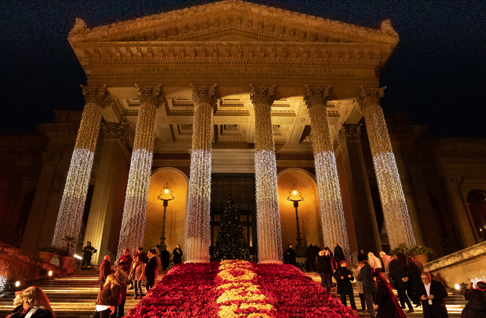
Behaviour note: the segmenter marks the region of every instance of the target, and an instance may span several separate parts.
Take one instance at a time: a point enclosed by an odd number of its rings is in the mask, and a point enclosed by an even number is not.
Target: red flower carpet
[[[352,317],[356,316],[350,307],[344,307],[338,299],[327,293],[323,288],[292,265],[256,264],[244,261],[224,261],[220,263],[177,265],[165,275],[161,282],[151,289],[137,306],[129,311],[127,317],[133,318],[152,317],[211,317],[228,318],[235,317],[264,318],[273,317],[277,318],[314,317]]]

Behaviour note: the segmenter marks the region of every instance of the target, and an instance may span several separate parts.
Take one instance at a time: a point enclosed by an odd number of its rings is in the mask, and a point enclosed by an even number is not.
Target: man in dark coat
[[[334,257],[339,264],[341,261],[345,261],[345,258],[343,250],[339,245],[339,243],[336,243],[334,250]]]
[[[317,253],[315,247],[311,243],[307,249],[307,261],[309,266],[309,270],[313,272],[317,272],[315,260],[317,256]]]
[[[155,285],[155,271],[157,264],[157,260],[156,253],[155,249],[153,249],[148,251],[148,261],[145,268],[146,284],[146,292]]]
[[[445,299],[448,295],[447,291],[442,283],[438,281],[432,280],[430,274],[425,271],[421,275],[422,281],[423,283],[421,287],[421,295],[420,299],[422,302],[424,318],[449,318],[446,307]]]
[[[365,252],[362,248],[359,252],[358,257],[357,257],[359,262],[361,262],[365,260],[368,260],[367,254],[365,254]]]
[[[317,269],[321,277],[321,283],[322,287],[326,288],[327,292],[330,292],[331,286],[331,278],[334,272],[337,268],[337,263],[331,254],[329,248],[325,247],[322,251],[321,250],[316,258]]]
[[[86,245],[83,249],[82,265],[82,269],[88,269],[86,268],[90,267],[90,263],[92,258],[92,254],[96,253],[97,251],[93,246],[92,248],[91,243],[89,240]]]
[[[110,257],[109,255],[105,255],[104,258],[104,260],[100,266],[100,274],[99,276],[100,290],[103,290],[103,287],[107,277],[112,273],[110,261]]]
[[[139,258],[139,259],[141,262],[146,264],[148,260],[147,257],[146,253],[143,252],[143,247],[139,247],[137,252],[138,253],[134,254],[133,258],[135,258],[137,255]]]
[[[173,260],[174,264],[178,264],[182,262],[182,258],[183,254],[182,249],[181,249],[179,244],[177,244],[175,249],[173,251]]]
[[[168,249],[164,249],[161,253],[160,257],[162,262],[163,271],[167,271],[165,270],[169,267],[170,261],[170,253],[166,250]]]
[[[334,273],[334,277],[337,283],[337,293],[340,294],[341,300],[344,306],[348,306],[347,305],[346,295],[349,295],[351,307],[356,311],[357,310],[354,298],[352,285],[351,281],[354,281],[354,278],[351,272],[347,267],[346,261],[342,260],[339,264],[340,264],[338,268]]]
[[[479,281],[477,284],[477,289],[473,288],[472,284],[468,285],[464,295],[466,300],[468,300],[468,302],[464,308],[461,314],[461,318],[482,318],[486,317],[486,282]]]
[[[367,308],[370,310],[370,317],[375,318],[375,311],[373,303],[373,294],[377,294],[377,284],[373,277],[375,271],[373,267],[368,264],[370,263],[366,260],[361,262],[361,264],[358,268],[360,272],[357,278],[357,280],[362,282],[363,290],[363,295],[364,293]]]
[[[292,265],[297,266],[296,261],[297,254],[296,253],[294,249],[293,251],[292,244],[290,244],[289,243],[288,248],[285,252],[284,257],[284,263]]]
[[[128,273],[129,273],[131,268],[132,262],[132,255],[131,257],[129,248],[125,248],[123,252],[123,254],[118,261],[118,265],[123,268],[124,271]]]
[[[413,312],[414,310],[410,301],[408,297],[405,292],[410,285],[409,279],[407,275],[406,255],[402,253],[397,254],[397,259],[393,259],[389,264],[389,273],[393,280],[393,285],[397,291],[402,309],[406,308],[405,307],[405,303],[408,306],[409,312]]]

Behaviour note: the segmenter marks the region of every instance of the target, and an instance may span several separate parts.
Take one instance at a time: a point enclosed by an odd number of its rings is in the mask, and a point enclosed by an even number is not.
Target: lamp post
[[[302,239],[301,236],[299,223],[298,210],[299,202],[304,201],[304,199],[301,195],[301,194],[296,188],[295,184],[294,183],[287,199],[287,200],[293,202],[293,206],[295,207],[296,216],[297,236],[297,244],[295,247],[296,252],[298,256],[303,256],[305,253],[304,249],[305,249],[302,243]]]
[[[166,183],[165,187],[161,194],[158,196],[158,200],[164,201],[163,202],[164,211],[163,218],[163,225],[160,239],[161,241],[159,245],[156,246],[158,247],[160,252],[161,252],[166,249],[165,238],[165,233],[166,213],[166,209],[168,205],[168,202],[173,200],[175,199],[170,188],[168,183]]]

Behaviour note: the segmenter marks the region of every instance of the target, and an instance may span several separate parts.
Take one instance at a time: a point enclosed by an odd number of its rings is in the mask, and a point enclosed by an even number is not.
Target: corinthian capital
[[[274,85],[270,87],[266,86],[254,87],[250,84],[251,90],[250,98],[253,105],[262,105],[260,104],[268,105],[272,105],[274,102],[274,97],[273,99],[275,85]]]
[[[162,87],[160,84],[156,86],[143,86],[139,87],[136,83],[135,85],[137,88],[137,95],[139,96],[140,100],[140,104],[147,103],[149,103],[155,106],[155,107],[159,107],[165,100],[164,96],[163,96],[161,87]]]
[[[340,132],[340,136],[346,140],[354,140],[358,141],[360,140],[361,132],[361,124],[342,124],[343,128]]]
[[[216,100],[215,89],[217,85],[218,84],[214,84],[211,86],[205,86],[207,85],[197,86],[197,87],[191,84],[192,90],[192,96],[193,102],[195,105],[200,104],[207,104],[211,105],[211,107],[215,104]]]
[[[82,89],[82,93],[84,96],[86,104],[91,104],[89,103],[95,104],[103,108],[104,108],[110,105],[110,100],[109,95],[106,88],[108,86],[104,85],[100,87],[98,86],[87,86],[81,85]]]
[[[306,84],[306,92],[304,95],[304,101],[308,108],[319,105],[326,105],[327,103],[327,97],[329,93],[330,86],[318,87],[308,87]]]
[[[361,110],[368,106],[373,105],[379,105],[379,101],[384,95],[384,90],[386,89],[386,85],[385,87],[377,88],[365,88],[361,87],[361,91],[357,99],[358,105]]]

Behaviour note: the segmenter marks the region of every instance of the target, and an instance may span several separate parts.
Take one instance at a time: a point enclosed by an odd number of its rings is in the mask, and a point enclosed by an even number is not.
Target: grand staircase
[[[47,281],[38,281],[35,285],[42,288],[45,292],[50,300],[57,318],[89,318],[93,314],[97,297],[99,290],[98,277],[99,271],[79,271],[74,275]],[[464,299],[463,295],[450,293],[446,301],[450,318],[459,317],[462,310],[467,302]],[[14,295],[12,293],[0,299],[0,317],[5,317],[13,308],[13,301]],[[133,296],[133,290],[129,290],[125,307],[125,315],[130,308],[135,307],[139,300],[132,300]],[[363,313],[361,311],[360,299],[354,286],[355,301],[359,312],[359,317],[369,317],[369,314]],[[407,313],[407,317],[423,317],[421,308],[416,308],[414,313]],[[320,276],[315,273],[308,273],[306,274],[320,284]]]

